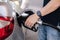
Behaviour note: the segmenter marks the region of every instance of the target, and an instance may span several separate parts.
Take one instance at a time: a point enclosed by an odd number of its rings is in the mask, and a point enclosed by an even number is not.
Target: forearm
[[[41,15],[44,16],[56,10],[60,5],[60,3],[59,5],[60,1],[57,1],[51,0],[47,5],[40,10],[41,11]]]

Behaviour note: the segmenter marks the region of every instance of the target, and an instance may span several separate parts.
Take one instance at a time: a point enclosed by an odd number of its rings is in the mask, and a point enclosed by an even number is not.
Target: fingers
[[[28,17],[25,23],[26,26],[30,28],[33,28],[31,27],[35,25],[34,24],[38,21],[38,17],[35,16],[37,15],[32,15]]]
[[[28,18],[25,23],[25,25],[29,27],[30,28],[31,28],[33,24],[32,20]]]

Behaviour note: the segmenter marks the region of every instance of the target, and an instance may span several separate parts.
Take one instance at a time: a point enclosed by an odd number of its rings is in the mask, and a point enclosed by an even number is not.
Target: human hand
[[[25,25],[30,28],[32,28],[33,25],[38,21],[39,17],[37,14],[32,14],[34,15],[29,16],[25,22]]]

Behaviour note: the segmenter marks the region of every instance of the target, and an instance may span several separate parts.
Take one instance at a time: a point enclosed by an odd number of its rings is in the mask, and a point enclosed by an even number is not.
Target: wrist
[[[36,14],[40,17],[38,18],[42,18],[41,12],[39,11],[38,10]]]
[[[35,12],[35,16],[39,19],[40,18]]]

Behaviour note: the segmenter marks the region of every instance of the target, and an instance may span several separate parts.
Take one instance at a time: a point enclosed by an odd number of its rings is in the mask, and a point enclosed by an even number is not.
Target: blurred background
[[[17,12],[19,15],[21,11],[25,9],[32,9],[32,10],[35,10],[35,11],[40,10],[43,7],[43,2],[44,0],[0,0],[0,2],[5,2],[10,4],[12,6],[14,15],[12,15],[16,17],[14,12]],[[21,28],[18,26],[17,21],[15,21],[15,27],[14,27],[14,30],[12,34],[6,40],[38,40],[38,31],[37,32],[34,32],[30,30],[23,27]],[[23,5],[22,5],[22,2],[23,2]],[[58,27],[59,27],[60,23],[59,24]],[[23,39],[23,37],[25,38]],[[1,11],[2,11],[2,10]],[[16,19],[15,19],[16,20]]]
[[[40,8],[42,8],[43,7],[43,0],[0,0],[0,2],[6,2],[10,4],[15,12],[17,12],[19,14],[21,12],[22,9],[26,9],[27,8],[27,9],[32,9],[32,10],[40,10]],[[31,31],[32,31],[23,27],[21,28],[22,30],[24,35],[24,40],[37,40],[38,37],[38,31],[36,32]],[[14,29],[15,31],[14,31],[16,36],[16,32],[18,32],[18,34],[23,36],[22,33],[20,33],[19,31],[16,31],[21,29],[18,27],[17,28],[15,27],[15,29]],[[26,3],[24,3],[24,5],[22,5],[22,3],[23,1],[25,2],[26,1]],[[8,37],[7,40],[9,40]],[[9,39],[12,40],[12,39]],[[16,22],[17,23],[17,22]],[[17,25],[17,24],[16,24]],[[20,33],[20,34],[19,33]],[[14,37],[14,36],[13,36]],[[18,40],[18,39],[17,40]]]

